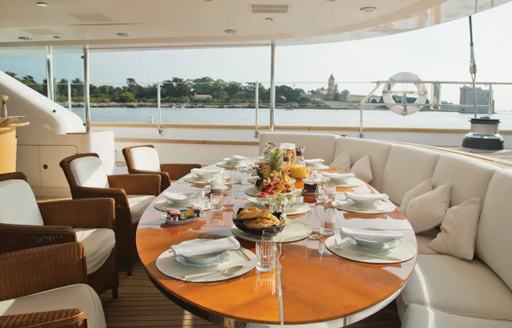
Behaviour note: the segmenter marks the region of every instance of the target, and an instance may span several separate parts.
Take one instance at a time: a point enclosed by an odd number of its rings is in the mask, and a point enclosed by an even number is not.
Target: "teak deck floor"
[[[207,321],[184,310],[172,302],[158,291],[150,281],[141,265],[137,264],[134,268],[132,276],[127,276],[123,273],[120,273],[120,280],[119,297],[116,299],[112,299],[110,290],[101,295],[108,327],[162,327],[173,328],[204,327],[221,327]],[[355,328],[368,328],[372,327],[387,328],[396,328],[400,327],[400,323],[394,301],[389,306],[372,316],[351,326]]]

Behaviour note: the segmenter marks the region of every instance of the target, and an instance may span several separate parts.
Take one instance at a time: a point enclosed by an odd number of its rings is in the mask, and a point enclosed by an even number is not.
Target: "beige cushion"
[[[397,145],[393,145],[390,149],[384,172],[383,185],[380,191],[388,194],[394,203],[400,205],[405,193],[427,179],[431,178],[439,156],[437,153],[411,146]]]
[[[10,315],[34,312],[38,312],[74,308],[82,309],[86,315],[88,328],[102,328],[106,327],[105,317],[100,299],[94,290],[89,286],[85,284],[74,284],[17,298],[8,300],[0,301],[0,316],[5,315]]]
[[[479,318],[512,320],[512,294],[510,290],[496,274],[487,266],[479,260],[468,261],[447,255],[418,254],[416,267],[400,297],[402,302],[407,305],[413,304],[426,305],[441,311],[463,316],[471,316]]]
[[[483,319],[466,316],[462,316],[445,312],[426,306],[412,304],[407,309],[402,318],[401,323],[401,328],[482,328],[512,328],[512,322],[507,320],[497,320]]]
[[[440,157],[432,177],[434,186],[438,186],[443,184],[450,183],[451,187],[451,206],[460,204],[466,200],[477,197],[483,201],[490,179],[496,168],[495,166],[484,163],[484,161],[475,159],[460,155],[445,154]]]
[[[408,219],[416,234],[417,233],[429,230],[439,225],[445,217],[446,212],[449,207],[450,199],[450,185],[446,184],[433,189],[429,192],[417,196],[410,201],[406,211]]]
[[[430,247],[437,253],[452,255],[467,260],[472,260],[474,255],[476,236],[480,211],[480,198],[472,198],[459,205],[452,207],[447,210],[445,218],[440,227],[441,231],[435,239],[430,243]]]
[[[411,200],[416,197],[420,195],[428,192],[432,190],[433,188],[432,183],[432,179],[428,179],[423,182],[419,184],[404,194],[403,198],[402,199],[400,207],[401,211],[405,214],[407,214],[407,208]]]
[[[160,162],[158,153],[155,148],[151,147],[137,147],[132,149],[127,153],[130,158],[133,168],[137,170],[158,172],[161,171],[160,166]]]
[[[143,213],[147,207],[148,207],[155,197],[156,196],[146,195],[129,195],[127,196],[131,214],[132,223],[137,223],[140,219]]]
[[[339,157],[343,152],[350,153],[351,163],[354,163],[365,156],[369,156],[371,164],[373,177],[371,184],[378,190],[382,190],[383,177],[387,159],[391,147],[391,143],[368,139],[344,137],[339,137],[336,142],[336,148],[334,158]]]
[[[335,167],[347,171],[349,170],[351,166],[351,162],[350,155],[348,152],[342,152],[342,153],[338,155],[330,165],[331,167]]]
[[[370,160],[369,156],[364,156],[364,157],[360,159],[352,166],[351,171],[353,173],[360,179],[367,183],[370,183],[373,179],[372,169]]]
[[[78,186],[86,187],[101,188],[109,188],[108,178],[107,174],[100,159],[95,156],[88,156],[86,157],[81,157],[73,160],[70,164],[70,169],[73,176]]]
[[[84,247],[86,260],[87,274],[91,274],[97,271],[106,261],[110,255],[112,250],[115,246],[115,235],[113,229],[98,228],[100,229],[75,229],[77,240],[82,243]]]
[[[268,142],[274,142],[277,146],[281,143],[294,143],[298,146],[305,146],[306,148],[304,156],[307,158],[320,158],[324,159],[326,163],[331,163],[334,158],[334,153],[337,136],[333,134],[311,133],[298,133],[276,132],[271,133],[269,132],[265,132],[260,134],[259,153],[262,154],[265,146]]]
[[[37,204],[35,197],[31,188],[27,182],[23,180],[8,180],[0,181],[0,223],[18,224],[37,225],[45,225]]]
[[[508,287],[512,289],[512,257],[509,252],[512,248],[512,170],[507,170],[501,169],[496,171],[490,182],[483,205],[478,228],[476,247],[476,254],[499,275],[504,280]]]

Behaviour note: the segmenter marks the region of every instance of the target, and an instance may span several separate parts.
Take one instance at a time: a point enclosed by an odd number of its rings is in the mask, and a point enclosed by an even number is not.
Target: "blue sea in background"
[[[365,110],[363,117],[364,127],[390,127],[413,128],[469,128],[468,121],[473,115],[454,112],[420,112],[407,116],[401,116],[385,110]],[[234,125],[253,125],[255,121],[255,108],[161,108],[162,123],[173,124],[211,124]],[[353,110],[290,109],[276,109],[275,121],[276,125],[321,126],[359,126],[359,110]],[[91,108],[92,122],[131,122],[144,123],[157,122],[157,108],[137,108],[112,107],[108,108]],[[492,116],[501,120],[500,129],[512,130],[512,112],[503,112]],[[269,124],[269,109],[259,109],[259,124]],[[84,118],[84,108],[73,108],[73,112]]]

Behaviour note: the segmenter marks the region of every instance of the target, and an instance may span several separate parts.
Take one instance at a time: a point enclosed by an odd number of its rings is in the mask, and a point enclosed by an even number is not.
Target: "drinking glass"
[[[256,267],[257,271],[266,272],[274,271],[278,258],[277,250],[278,252],[277,243],[273,240],[276,233],[274,230],[267,229],[262,231],[261,237],[256,243],[256,254],[257,260]]]
[[[323,213],[323,216],[321,216],[321,234],[324,235],[329,236],[334,234],[335,232],[336,209],[331,207],[326,207]]]
[[[336,184],[329,182],[330,183],[326,183],[323,188],[326,195],[329,200],[335,200],[336,194]]]
[[[312,240],[316,240],[320,238],[321,237],[320,228],[320,217],[324,215],[323,214],[324,209],[322,205],[316,205],[311,208],[307,215],[307,221],[309,226],[311,227],[312,231],[308,238]]]
[[[210,195],[210,199],[212,210],[212,211],[217,212],[218,212],[222,211],[223,207],[223,196],[222,192],[218,192],[220,193],[211,193]]]

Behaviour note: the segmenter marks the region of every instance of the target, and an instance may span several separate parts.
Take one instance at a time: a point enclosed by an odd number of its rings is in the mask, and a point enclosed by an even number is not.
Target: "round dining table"
[[[416,256],[404,262],[388,264],[364,263],[343,258],[330,252],[325,245],[326,236],[316,240],[306,238],[295,242],[283,243],[278,269],[271,272],[260,272],[255,269],[241,276],[227,280],[207,283],[187,282],[171,278],[161,273],[155,265],[156,259],[172,245],[188,240],[199,238],[219,238],[232,236],[233,213],[247,202],[244,191],[252,185],[245,181],[240,184],[233,184],[228,196],[224,198],[227,204],[221,212],[205,212],[200,219],[192,223],[176,226],[165,224],[161,217],[163,213],[150,205],[145,211],[138,225],[136,233],[136,244],[139,257],[150,279],[159,290],[171,300],[183,308],[212,322],[234,326],[268,327],[283,325],[303,325],[307,327],[342,327],[363,319],[377,312],[395,299],[405,285],[415,266]],[[378,219],[399,223],[405,239],[416,248],[416,240],[413,230],[398,206],[392,213],[374,215],[340,212],[336,224],[338,228],[345,222],[355,219],[373,220]],[[200,187],[189,184],[181,179],[171,185],[167,191],[178,192],[202,191]],[[374,188],[366,184],[353,189],[340,188],[336,191],[351,191],[363,193],[377,192]],[[255,251],[255,242],[239,239],[241,245],[251,251]],[[287,220],[305,220],[305,214]],[[161,193],[153,202],[162,201],[163,197]]]

